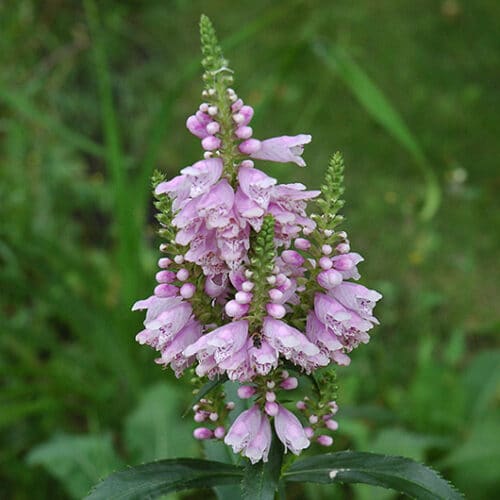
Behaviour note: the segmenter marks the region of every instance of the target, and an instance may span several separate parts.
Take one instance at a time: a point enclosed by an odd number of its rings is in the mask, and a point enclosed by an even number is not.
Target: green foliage
[[[82,498],[96,482],[118,468],[122,467],[123,463],[114,451],[111,437],[108,433],[103,435],[65,436],[56,436],[48,442],[38,446],[31,451],[28,456],[28,464],[33,465],[41,465],[64,484],[68,493],[75,499]]]
[[[386,456],[369,453],[347,451],[332,454],[320,455],[298,461],[287,470],[283,476],[286,481],[303,482],[334,483],[332,482],[363,483],[392,489],[406,494],[414,498],[432,500],[438,499],[449,500],[463,498],[460,494],[448,483],[432,470],[407,458]]]
[[[173,460],[163,460],[130,468],[113,474],[104,481],[95,487],[87,498],[89,500],[141,500],[145,498],[156,498],[170,492],[203,487],[234,484],[242,480],[242,471],[238,467],[218,462],[192,459],[175,459]]]

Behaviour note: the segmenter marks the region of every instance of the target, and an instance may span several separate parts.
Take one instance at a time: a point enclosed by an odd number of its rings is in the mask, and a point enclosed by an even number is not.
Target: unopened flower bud
[[[226,409],[229,410],[233,410],[235,407],[235,403],[232,401],[228,401],[225,406]]]
[[[240,99],[237,100],[237,101],[232,104],[231,109],[232,113],[237,112],[241,109],[243,105],[243,101]]]
[[[253,130],[251,127],[247,126],[240,126],[236,129],[235,133],[236,137],[240,139],[249,139],[251,136],[252,138]]]
[[[163,269],[164,269],[168,268],[172,261],[171,260],[171,259],[164,257],[166,258],[160,258],[158,261],[158,266]]]
[[[205,102],[199,105],[199,111],[206,113],[208,111],[209,105],[209,104]]]
[[[214,422],[218,420],[219,417],[217,413],[215,412],[211,413],[210,412],[209,419]]]
[[[333,265],[331,258],[324,256],[319,259],[319,266],[324,270],[332,269]]]
[[[194,415],[194,421],[199,423],[205,421],[207,416],[206,413],[206,412],[201,411],[197,411]]]
[[[184,283],[180,289],[180,294],[184,299],[188,299],[192,298],[196,291],[196,286],[192,283]]]
[[[345,254],[349,252],[350,250],[350,245],[347,243],[340,243],[340,244],[336,246],[336,248],[337,252],[341,254]]]
[[[266,278],[266,281],[272,286],[274,286],[276,282],[276,276],[272,275]]]
[[[237,318],[241,317],[247,313],[249,308],[249,304],[239,304],[236,300],[232,300],[227,302],[225,306],[225,311],[228,316],[233,318]]]
[[[251,293],[243,291],[240,291],[235,294],[235,300],[240,304],[249,304],[252,300],[253,295]]]
[[[319,435],[317,439],[318,444],[327,447],[331,446],[333,443],[333,439],[331,436],[325,435]]]
[[[334,231],[329,229],[325,229],[323,233],[324,233],[324,235],[328,238],[333,235]]]
[[[241,153],[245,154],[250,155],[259,151],[261,147],[261,143],[259,140],[255,139],[247,139],[239,145],[239,149]]]
[[[323,254],[325,255],[329,255],[331,254],[333,250],[331,246],[331,245],[324,244],[321,249]]]
[[[193,433],[194,438],[200,440],[204,440],[212,438],[213,434],[213,433],[210,429],[203,427],[199,427],[194,430]]]
[[[274,288],[270,290],[269,290],[268,294],[272,301],[276,302],[280,301],[283,297],[283,292],[275,288]]]
[[[242,161],[240,165],[242,167],[246,167],[250,168],[254,167],[254,162],[252,160],[246,159]]]
[[[329,290],[339,285],[343,280],[342,274],[334,269],[329,269],[318,274],[317,279],[318,284],[324,288]]]
[[[326,421],[325,424],[327,428],[333,431],[335,431],[338,429],[339,425],[337,421],[332,419],[330,419]]]
[[[305,261],[304,257],[297,252],[293,250],[286,250],[281,253],[281,257],[285,263],[289,264],[290,265],[298,267],[302,265]]]
[[[214,437],[218,439],[222,439],[225,435],[225,429],[223,426],[219,426],[215,428],[214,433]]]
[[[314,430],[310,427],[304,427],[304,431],[308,439],[311,439],[314,435]]]
[[[300,411],[304,411],[307,407],[306,403],[303,401],[298,401],[296,404],[296,408],[300,410]]]
[[[276,399],[276,394],[274,392],[270,391],[269,391],[267,392],[266,393],[266,401],[270,402],[274,402]]]
[[[253,386],[243,385],[238,388],[237,393],[239,398],[242,399],[248,399],[252,397],[256,392],[256,390]]]
[[[298,386],[298,379],[295,377],[288,377],[281,382],[280,387],[284,389],[285,390],[292,390],[297,388]]]
[[[216,116],[218,114],[218,110],[217,106],[209,106],[207,111],[210,116]]]
[[[155,287],[154,291],[154,295],[160,298],[172,297],[173,296],[177,295],[178,291],[178,287],[168,284],[160,284]]]
[[[247,269],[246,271],[245,269],[245,274],[244,272],[246,278],[248,279],[252,278],[253,274],[253,272]]]
[[[174,257],[174,262],[179,265],[181,265],[184,261],[184,256],[179,254]]]
[[[273,303],[269,303],[267,304],[266,305],[266,310],[269,315],[270,316],[276,319],[280,319],[284,317],[286,314],[286,310],[284,306],[280,304]]]
[[[294,244],[297,249],[302,250],[307,250],[311,247],[311,243],[309,240],[302,238],[297,238],[294,240]]]
[[[219,148],[221,144],[221,139],[213,135],[208,136],[201,140],[202,148],[208,151],[212,151],[215,150]]]
[[[241,287],[244,292],[250,292],[252,291],[254,287],[254,283],[250,281],[246,281],[242,283]]]
[[[171,283],[174,281],[176,276],[174,272],[165,270],[164,270],[157,272],[155,276],[157,282],[160,283]]]
[[[316,424],[318,421],[318,416],[316,415],[311,415],[309,418],[309,422],[312,424]]]
[[[219,132],[220,128],[220,124],[216,121],[211,121],[206,127],[207,134],[214,135]]]
[[[189,277],[189,272],[187,269],[183,268],[178,271],[176,276],[179,281],[186,281]]]
[[[278,413],[279,409],[279,405],[275,402],[271,402],[267,401],[265,404],[264,408],[266,413],[270,416],[276,416]]]

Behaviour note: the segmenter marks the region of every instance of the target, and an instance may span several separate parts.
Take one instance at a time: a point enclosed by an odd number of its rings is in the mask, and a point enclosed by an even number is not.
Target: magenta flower
[[[251,158],[284,163],[293,162],[302,167],[306,167],[306,164],[301,155],[302,155],[304,149],[304,145],[310,143],[312,139],[310,135],[301,134],[296,136],[282,136],[261,141],[260,149],[254,153],[250,154]]]
[[[274,418],[274,424],[277,436],[283,444],[285,448],[285,453],[289,450],[296,455],[300,454],[303,449],[307,448],[310,444],[303,427],[297,417],[292,413],[280,405],[279,408],[278,413]]]

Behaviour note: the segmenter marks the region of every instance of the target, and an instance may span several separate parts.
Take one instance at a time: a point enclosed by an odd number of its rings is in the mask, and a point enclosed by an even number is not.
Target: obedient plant
[[[178,378],[187,373],[195,385],[196,401],[192,408],[196,425],[192,436],[199,440],[221,440],[249,462],[245,475],[240,468],[219,464],[220,477],[213,473],[214,462],[165,461],[164,489],[141,489],[145,496],[191,486],[226,484],[260,473],[263,486],[257,493],[247,487],[242,494],[247,498],[272,498],[280,480],[310,480],[305,471],[314,469],[289,468],[289,478],[280,466],[284,452],[299,455],[314,442],[330,448],[338,424],[334,417],[337,412],[335,365],[349,366],[351,351],[370,340],[369,332],[378,322],[372,311],[382,295],[358,283],[361,255],[352,251],[346,231],[340,230],[343,187],[343,158],[338,152],[331,157],[321,190],[308,190],[301,183],[281,184],[265,172],[266,161],[305,167],[304,146],[312,141],[309,134],[257,139],[250,124],[255,110],[233,91],[233,73],[222,53],[209,19],[201,16],[201,37],[205,85],[198,110],[186,120],[187,129],[202,142],[203,158],[182,169],[176,177],[167,181],[159,172],[152,178],[162,241],[153,295],[135,303],[132,310],[146,310],[144,328],[135,339],[159,352],[155,363],[173,370]],[[362,481],[389,487],[395,486],[373,465],[370,479],[351,472],[366,466],[366,458],[347,454],[343,458],[350,466],[343,467],[336,454],[323,455],[327,468],[322,481]],[[237,396],[246,406],[225,399],[224,382],[238,382]],[[427,470],[442,489],[447,484]],[[106,494],[106,481],[93,495]],[[168,486],[171,474],[182,486]],[[266,462],[271,462],[272,475],[265,472]],[[394,465],[408,468],[411,461]]]

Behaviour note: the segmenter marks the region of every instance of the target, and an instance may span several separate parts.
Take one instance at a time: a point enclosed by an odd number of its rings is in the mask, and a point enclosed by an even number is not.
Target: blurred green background
[[[179,418],[189,399],[189,386],[153,364],[155,353],[133,342],[142,317],[129,311],[133,301],[150,294],[158,251],[148,179],[156,166],[172,175],[201,156],[199,142],[184,129],[185,118],[199,105],[201,88],[197,21],[202,11],[212,18],[236,74],[235,90],[257,110],[253,125],[256,138],[309,132],[314,140],[306,149],[307,170],[290,165],[261,166],[282,181],[301,181],[318,188],[330,153],[340,149],[346,158],[346,224],[353,248],[365,256],[362,282],[385,293],[377,314],[381,321],[370,344],[355,351],[350,368],[339,370],[341,412],[334,450],[354,449],[412,456],[435,467],[473,499],[491,499],[499,492],[499,332],[500,148],[500,3],[495,0],[412,0],[211,1],[167,0],[86,2],[55,0],[4,0],[0,6],[0,498],[81,498],[93,483],[116,468],[158,458],[202,453],[190,436],[193,424]],[[393,495],[373,488],[293,486],[289,498],[387,499]]]

